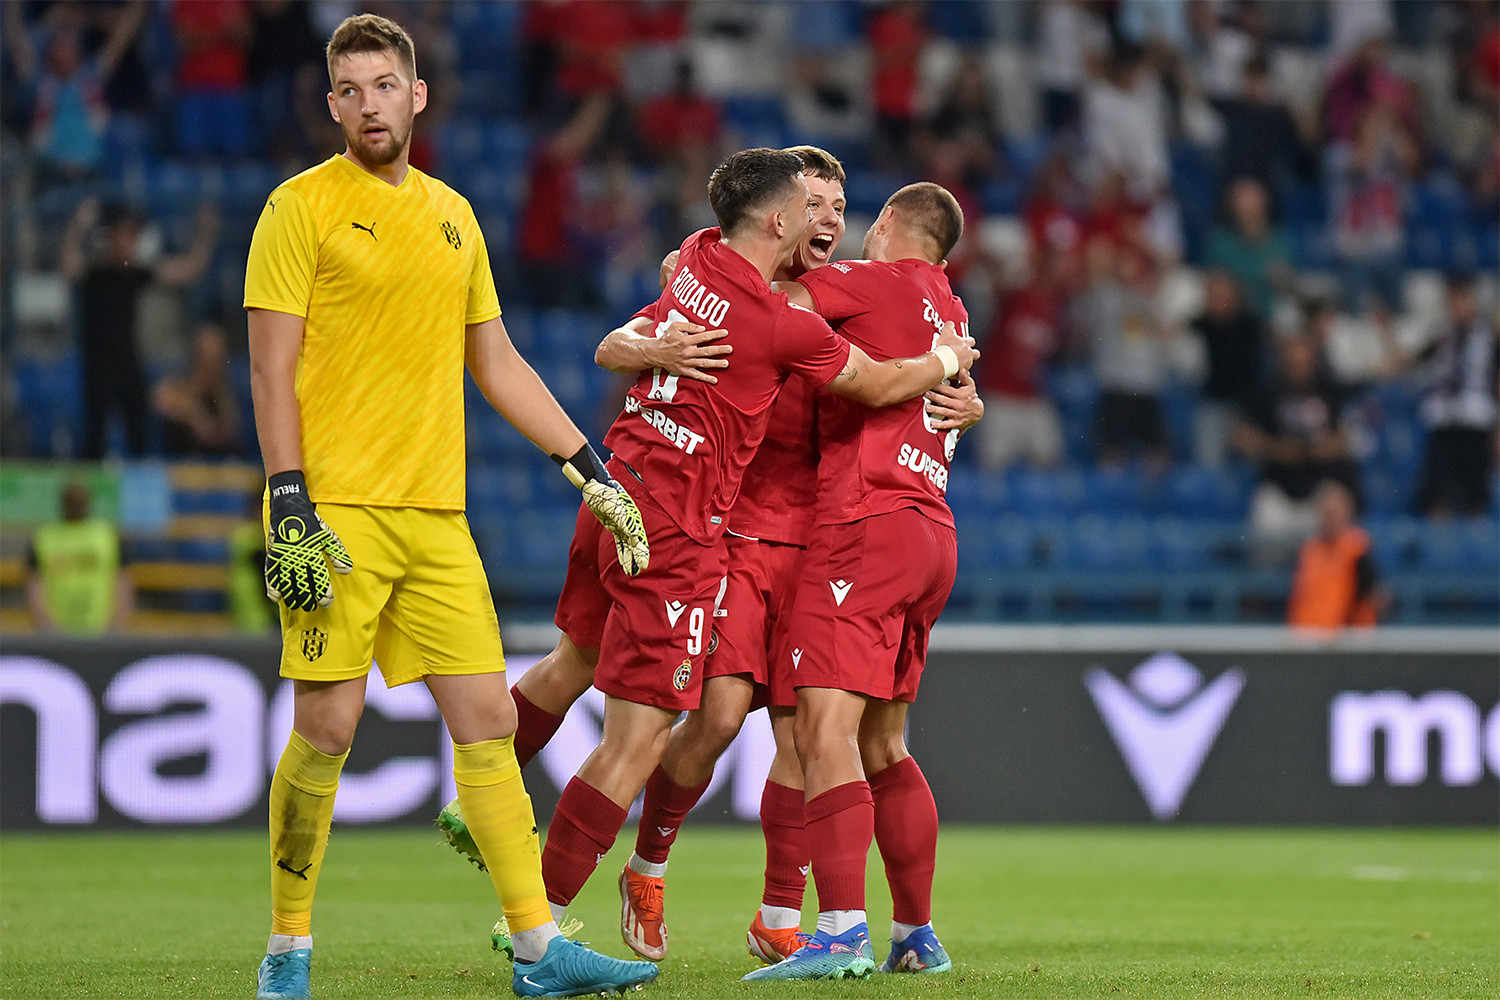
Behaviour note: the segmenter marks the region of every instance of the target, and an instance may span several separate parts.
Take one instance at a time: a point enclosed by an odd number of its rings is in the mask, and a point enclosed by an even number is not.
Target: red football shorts
[[[778,695],[777,675],[789,671],[791,687],[823,687],[863,694],[879,700],[914,701],[925,661],[930,631],[946,603],[958,568],[955,529],[936,522],[911,508],[843,524],[817,526],[808,550],[788,626],[777,645],[773,670],[773,698]]]
[[[766,705],[765,686],[769,684],[768,669],[775,631],[785,622],[800,576],[805,550],[797,545],[761,541],[727,535],[728,571],[719,603],[714,615],[715,643],[704,676],[747,675],[758,685],[754,707]],[[795,692],[787,704],[795,705]]]
[[[723,542],[707,547],[690,539],[642,489],[632,493],[640,510],[651,549],[649,567],[637,577],[627,576],[619,565],[613,537],[581,503],[570,548],[567,574],[554,621],[575,645],[601,651],[593,685],[607,695],[675,711],[698,708],[705,662],[712,635],[712,611],[726,568]]]

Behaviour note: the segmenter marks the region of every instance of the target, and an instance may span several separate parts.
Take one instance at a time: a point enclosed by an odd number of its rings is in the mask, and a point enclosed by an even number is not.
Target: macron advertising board
[[[1263,629],[984,629],[938,629],[910,723],[908,744],[928,777],[944,821],[984,823],[1405,824],[1500,824],[1500,637],[1495,633],[1375,632],[1355,640],[1314,642]],[[268,640],[7,639],[0,655],[0,828],[255,825],[265,822],[265,791],[291,725],[291,684],[277,676],[278,645]],[[427,823],[453,794],[451,745],[431,697],[419,683],[388,690],[372,671],[364,715],[337,795],[336,820],[347,823]],[[697,814],[701,821],[754,821],[773,748],[765,712],[756,712],[722,760]],[[524,776],[543,824],[563,787],[599,740],[604,699],[591,690]],[[506,636],[512,682],[551,644],[545,629]]]

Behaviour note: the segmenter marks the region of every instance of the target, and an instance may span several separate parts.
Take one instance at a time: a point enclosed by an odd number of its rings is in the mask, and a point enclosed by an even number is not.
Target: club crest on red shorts
[[[692,672],[692,664],[690,659],[684,659],[675,672],[673,678],[673,683],[675,688],[680,691],[684,691],[687,687],[690,681]]]

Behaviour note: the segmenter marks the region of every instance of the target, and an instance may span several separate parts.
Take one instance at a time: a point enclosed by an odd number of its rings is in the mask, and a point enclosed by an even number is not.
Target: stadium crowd
[[[505,3],[125,1],[4,4],[5,323],[3,453],[8,456],[252,455],[239,297],[250,227],[270,187],[339,148],[338,126],[317,113],[325,83],[320,39],[357,6],[393,15],[412,29],[432,94],[411,159],[464,192],[485,229],[508,324],[524,351],[544,338],[564,367],[559,394],[598,430],[620,389],[591,370],[592,345],[611,324],[655,297],[658,261],[705,218],[703,179],[736,148],[818,143],[848,167],[849,229],[860,233],[888,194],[912,179],[937,180],[960,198],[967,225],[947,269],[971,310],[988,417],[958,452],[954,509],[986,505],[1001,515],[1222,516],[1250,525],[1250,558],[1283,563],[1316,525],[1319,484],[1342,482],[1367,518],[1496,518],[1496,279],[1500,253],[1500,15],[1486,0],[1042,0],[1038,2],[629,2],[618,0]],[[1023,567],[1038,560],[1038,536],[1015,559]]]

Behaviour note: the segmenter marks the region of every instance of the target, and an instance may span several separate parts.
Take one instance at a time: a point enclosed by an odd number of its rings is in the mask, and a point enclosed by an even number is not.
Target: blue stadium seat
[[[1422,551],[1423,525],[1415,519],[1405,516],[1382,517],[1373,515],[1365,523],[1365,528],[1371,539],[1372,554],[1377,565],[1386,573],[1393,573],[1408,569],[1415,565]]]
[[[18,409],[27,423],[27,454],[32,457],[68,458],[79,437],[82,421],[80,362],[75,352],[71,351],[56,360],[42,360],[16,357],[12,363],[16,384]]]
[[[1017,216],[1023,211],[1026,192],[1025,178],[1012,170],[987,182],[982,191],[983,202],[986,213],[999,216]]]
[[[1186,464],[1172,470],[1167,481],[1167,510],[1188,519],[1229,518],[1244,515],[1249,492],[1241,474],[1228,469],[1212,469],[1194,464]]]
[[[1053,515],[1029,520],[1033,564],[1039,568],[1055,568],[1065,566],[1069,563],[1072,534],[1070,522]]]
[[[981,471],[965,464],[954,464],[951,468],[946,498],[955,515],[971,513],[981,517],[1006,508],[1008,501],[1008,487],[1006,478],[1000,475]]]
[[[1051,146],[1051,137],[1044,132],[1027,134],[1014,134],[1005,136],[1005,155],[1012,174],[1028,184],[1033,178],[1037,170],[1046,158]]]
[[[1017,512],[1031,516],[1052,517],[1074,513],[1083,508],[1085,495],[1083,475],[1076,469],[1067,468],[1051,469],[1039,469],[1023,464],[1012,467],[1006,474],[1010,507]]]
[[[1421,548],[1420,564],[1423,568],[1435,570],[1478,572],[1500,570],[1500,539],[1497,535],[1495,522],[1486,517],[1456,521],[1431,522],[1425,525],[1420,534]]]
[[[1009,514],[995,519],[989,524],[983,539],[987,544],[980,550],[997,569],[1010,571],[1027,569],[1032,566],[1035,558],[1035,534],[1030,521],[1017,515]],[[960,539],[961,562],[969,550],[962,535]]]
[[[1147,506],[1147,487],[1146,478],[1139,466],[1131,464],[1120,466],[1097,466],[1085,472],[1085,506],[1088,511],[1107,516],[1118,516],[1144,513]]]
[[[724,119],[727,125],[741,133],[744,141],[749,146],[762,146],[781,148],[800,140],[794,139],[787,123],[783,102],[779,94],[764,95],[738,95],[727,97],[723,104]]]
[[[1064,566],[1081,569],[1138,569],[1146,566],[1151,547],[1151,536],[1146,519],[1138,516],[1112,517],[1087,515],[1074,522]]]
[[[1151,562],[1167,569],[1180,569],[1201,568],[1205,563],[1206,557],[1201,534],[1193,530],[1191,523],[1179,517],[1167,515],[1153,519],[1149,525]]]

